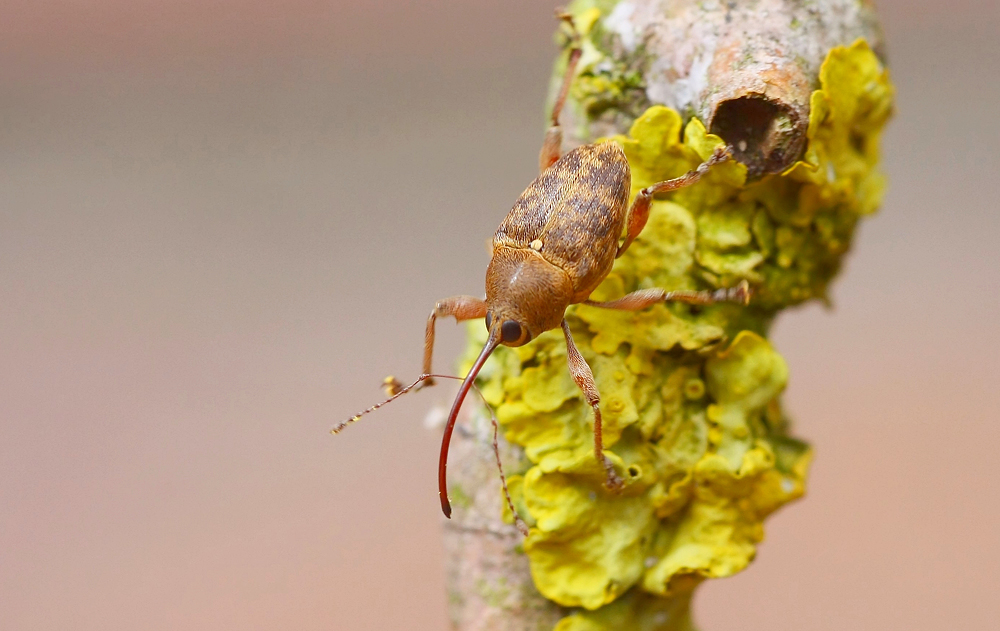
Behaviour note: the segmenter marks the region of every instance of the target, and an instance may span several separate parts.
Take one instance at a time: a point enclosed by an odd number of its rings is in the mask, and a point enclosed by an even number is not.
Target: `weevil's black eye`
[[[488,312],[485,317],[485,325],[487,330],[489,331],[491,327],[492,319],[492,314]]]
[[[522,336],[522,327],[518,322],[511,320],[506,320],[501,326],[501,336],[503,342],[511,343],[519,341]]]

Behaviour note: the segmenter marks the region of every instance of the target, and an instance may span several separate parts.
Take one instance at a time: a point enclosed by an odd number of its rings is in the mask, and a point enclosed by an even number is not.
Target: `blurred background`
[[[379,399],[381,378],[418,374],[425,316],[438,297],[483,291],[487,239],[535,172],[553,44],[553,2],[433,0],[419,2],[116,0],[98,2],[3,0],[0,17],[0,628],[15,630],[439,630],[447,626],[435,469],[438,438],[422,426],[430,405],[451,399],[448,385],[403,400],[337,437],[326,433],[333,424]],[[782,316],[774,340],[793,370],[786,403],[817,452],[808,498],[771,518],[757,561],[743,574],[703,586],[695,605],[704,630],[995,629],[1000,612],[1000,459],[1000,246],[1000,4],[992,0],[887,0],[881,3],[899,109],[883,142],[891,186],[883,211],[863,224],[829,310],[813,305]],[[446,322],[439,330],[438,367],[447,368],[462,345],[462,330]]]

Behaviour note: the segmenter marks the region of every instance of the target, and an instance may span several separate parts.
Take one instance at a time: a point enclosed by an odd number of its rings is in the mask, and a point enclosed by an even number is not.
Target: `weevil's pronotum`
[[[462,382],[447,418],[442,441],[438,472],[441,507],[446,517],[451,515],[446,475],[449,446],[458,412],[480,369],[499,344],[512,347],[524,345],[545,331],[561,327],[566,341],[569,371],[594,413],[594,455],[606,472],[606,487],[614,491],[624,484],[603,449],[600,397],[591,369],[577,349],[564,316],[568,306],[581,303],[607,309],[638,310],[671,300],[699,304],[727,301],[747,303],[750,291],[745,281],[732,288],[709,291],[669,291],[662,289],[643,289],[609,302],[594,302],[588,298],[646,225],[653,196],[696,183],[712,166],[731,158],[728,150],[717,150],[706,162],[681,177],[661,182],[640,190],[631,205],[627,204],[632,179],[624,151],[613,142],[583,145],[560,156],[562,139],[559,117],[582,50],[576,44],[571,51],[563,81],[552,110],[551,126],[546,133],[539,159],[541,174],[526,188],[498,228],[492,241],[492,257],[486,272],[486,299],[460,295],[437,302],[427,321],[422,374],[417,383],[433,384],[432,359],[436,318],[450,316],[459,321],[483,318],[489,333],[485,345]],[[393,381],[389,401],[411,389],[416,383],[401,390]],[[358,419],[358,415],[334,429],[335,432]],[[579,36],[573,31],[573,42],[578,44]],[[560,16],[571,26],[569,16]]]

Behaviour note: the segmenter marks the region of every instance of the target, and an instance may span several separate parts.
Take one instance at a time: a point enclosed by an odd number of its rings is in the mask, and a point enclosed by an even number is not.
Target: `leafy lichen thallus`
[[[581,303],[596,307],[633,311],[668,301],[708,304],[720,301],[748,302],[750,292],[745,280],[735,287],[710,291],[669,291],[657,288],[639,290],[609,302],[589,301],[589,296],[610,271],[615,259],[624,253],[646,224],[653,196],[696,183],[712,166],[730,159],[729,149],[718,149],[707,161],[681,177],[656,183],[639,191],[631,205],[628,201],[631,179],[630,169],[623,150],[612,141],[581,146],[560,156],[562,136],[559,117],[582,50],[577,45],[571,50],[565,75],[552,111],[552,124],[545,136],[539,159],[541,173],[522,193],[493,236],[492,257],[486,272],[486,298],[455,296],[437,302],[427,321],[422,376],[406,388],[390,387],[391,397],[333,428],[335,432],[418,385],[433,385],[432,356],[437,318],[450,316],[459,321],[483,318],[489,334],[486,343],[462,383],[447,418],[441,446],[438,474],[440,502],[444,514],[450,518],[451,508],[447,492],[446,470],[449,446],[458,412],[480,369],[498,345],[514,347],[526,344],[543,332],[561,327],[566,341],[569,372],[593,410],[594,455],[606,472],[606,488],[618,491],[624,484],[603,449],[600,397],[592,371],[576,347],[564,316],[568,306]],[[578,44],[579,38],[573,31],[573,41]]]

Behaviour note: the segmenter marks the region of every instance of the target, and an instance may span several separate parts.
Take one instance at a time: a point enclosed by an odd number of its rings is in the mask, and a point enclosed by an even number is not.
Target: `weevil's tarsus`
[[[552,128],[556,129],[560,128],[560,117],[571,85],[575,75],[577,65],[582,54],[582,50],[579,46],[578,41],[574,41],[574,47],[571,49],[567,63],[567,67],[560,88],[560,90],[554,103],[551,114],[551,124]],[[558,158],[558,146],[557,151],[555,158]]]
[[[425,336],[423,364],[423,374],[432,375],[432,359],[435,336],[435,324],[438,317],[453,316],[457,322],[486,317],[486,304],[484,300],[473,296],[459,295],[438,301],[428,318],[426,327]],[[429,377],[421,388],[434,385],[434,379]]]
[[[581,48],[582,35],[576,26],[575,22],[571,13],[566,10],[566,7],[558,7],[555,11],[555,17],[568,27],[569,31],[568,35],[572,44],[576,48]]]
[[[710,157],[696,168],[679,177],[657,183],[640,190],[637,194],[628,212],[626,222],[627,229],[625,239],[616,252],[616,258],[622,256],[647,223],[651,204],[655,195],[676,190],[696,183],[708,172],[711,167],[731,159],[732,151],[729,146],[717,148]]]
[[[445,427],[441,445],[438,474],[440,500],[443,513],[446,517],[451,518],[451,507],[447,492],[447,460],[450,443],[458,413],[465,398],[476,377],[488,358],[500,343],[500,326],[494,326],[480,354],[475,361],[461,385],[451,408]]]
[[[561,154],[562,138],[562,132],[560,122],[560,116],[576,71],[577,66],[582,53],[580,34],[575,27],[571,16],[567,13],[557,10],[557,17],[569,25],[571,46],[565,73],[551,113],[551,125],[545,135],[542,148],[539,155],[539,171],[543,172],[558,160]]]
[[[654,305],[671,301],[697,305],[708,305],[720,302],[733,302],[744,305],[748,304],[751,294],[751,290],[747,281],[743,280],[733,287],[707,291],[692,291],[688,290],[668,291],[658,288],[645,289],[632,292],[616,300],[602,302],[587,300],[584,304],[596,307],[628,311],[638,311]]]
[[[623,480],[617,473],[611,460],[604,454],[603,439],[602,417],[600,407],[600,397],[592,370],[578,350],[573,340],[568,324],[564,318],[561,324],[567,347],[567,357],[569,369],[572,377],[583,393],[585,399],[594,411],[594,451],[597,462],[604,467],[607,476],[605,487],[613,491],[620,490],[623,486]]]

